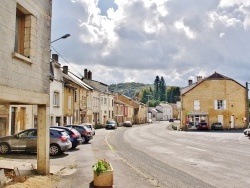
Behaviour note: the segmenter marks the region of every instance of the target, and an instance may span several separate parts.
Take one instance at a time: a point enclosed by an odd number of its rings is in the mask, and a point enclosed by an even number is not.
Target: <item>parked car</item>
[[[132,127],[132,122],[130,121],[125,121],[123,124],[123,126],[128,127]]]
[[[87,127],[83,125],[67,125],[64,127],[70,127],[75,129],[80,133],[83,140],[83,143],[88,143],[93,137],[91,130]]]
[[[246,128],[248,129],[244,129],[243,133],[246,135],[249,135],[250,131],[250,128]]]
[[[35,128],[30,128],[32,129],[27,129],[16,134],[15,135],[0,137],[0,153],[2,154],[6,154],[12,151],[20,151],[37,152],[37,129]],[[50,128],[50,155],[54,156],[66,151],[72,147],[72,143],[70,142],[70,138],[68,134],[65,131],[60,129]]]
[[[78,145],[82,144],[83,140],[80,133],[75,129],[74,128],[59,126],[53,126],[50,128],[55,128],[64,130],[70,137],[70,140],[72,144],[72,149],[76,148]]]
[[[223,126],[221,122],[215,122],[211,124],[211,130],[215,130],[220,129],[218,130],[223,130]]]
[[[80,124],[85,126],[88,127],[91,131],[93,136],[94,134],[95,136],[95,129],[91,123],[82,123],[84,124]]]
[[[117,122],[114,120],[107,120],[106,123],[106,129],[117,129]]]
[[[206,122],[201,122],[197,124],[197,129],[200,130],[208,130],[209,128],[208,123]]]
[[[169,119],[169,122],[174,122],[174,119]]]

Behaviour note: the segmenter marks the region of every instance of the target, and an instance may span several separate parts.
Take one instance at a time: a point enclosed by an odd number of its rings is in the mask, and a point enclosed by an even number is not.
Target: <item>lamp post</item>
[[[148,98],[147,103],[149,107],[149,97],[152,95],[146,95]]]
[[[57,39],[52,41],[51,43],[55,42],[61,39],[65,39],[71,36],[69,35],[71,34],[66,34],[61,37]]]

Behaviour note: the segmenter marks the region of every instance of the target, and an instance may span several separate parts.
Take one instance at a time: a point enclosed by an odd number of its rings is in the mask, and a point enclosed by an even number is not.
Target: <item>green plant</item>
[[[95,165],[93,165],[93,170],[97,175],[97,176],[101,173],[106,171],[111,170],[111,165],[104,159],[99,159]]]

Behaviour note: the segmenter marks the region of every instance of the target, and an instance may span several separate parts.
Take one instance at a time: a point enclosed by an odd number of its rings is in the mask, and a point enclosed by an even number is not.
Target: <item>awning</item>
[[[192,116],[201,115],[199,116],[204,116],[208,115],[208,112],[187,112],[186,116],[187,115]]]

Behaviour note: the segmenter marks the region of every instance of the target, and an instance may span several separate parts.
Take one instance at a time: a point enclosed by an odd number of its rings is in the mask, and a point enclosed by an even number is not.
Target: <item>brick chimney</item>
[[[202,81],[202,76],[197,76],[197,83],[198,83]]]
[[[84,79],[88,79],[88,78],[87,71],[88,73],[87,69],[84,69]]]
[[[188,82],[188,86],[192,85],[193,83],[192,79],[189,79]]]
[[[57,62],[58,62],[58,54],[52,54],[52,59]]]
[[[92,72],[90,71],[88,71],[88,79],[91,80],[92,80]]]
[[[68,66],[63,66],[63,73],[68,75]]]

